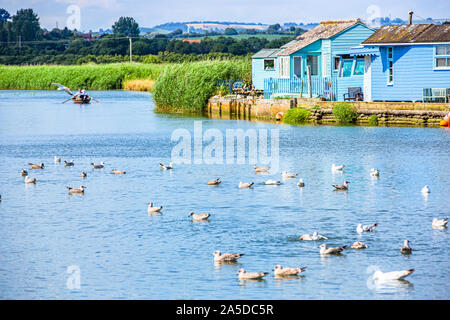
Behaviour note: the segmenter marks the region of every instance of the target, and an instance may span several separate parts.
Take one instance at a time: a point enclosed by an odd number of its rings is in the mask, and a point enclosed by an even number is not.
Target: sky
[[[225,21],[252,22],[268,24],[291,22],[301,23],[316,22],[324,20],[355,18],[367,19],[381,16],[386,17],[408,19],[408,12],[412,10],[416,14],[415,18],[426,18],[431,17],[437,19],[450,18],[450,0],[444,0],[349,0],[161,0],[66,0],[0,0],[0,8],[5,8],[12,16],[20,8],[32,8],[40,18],[41,26],[48,29],[52,29],[57,25],[61,28],[79,23],[81,30],[85,31],[111,28],[112,24],[122,16],[131,16],[137,21],[140,27],[149,27],[168,22],[209,21]],[[79,9],[79,19],[74,21],[73,16]]]

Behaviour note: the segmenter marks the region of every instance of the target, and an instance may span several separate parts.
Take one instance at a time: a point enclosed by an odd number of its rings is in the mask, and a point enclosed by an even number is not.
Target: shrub
[[[352,123],[356,121],[357,117],[357,112],[355,108],[349,104],[344,102],[342,103],[338,103],[333,106],[332,112],[335,118],[339,120],[340,123]]]
[[[368,124],[371,126],[378,126],[378,118],[376,114],[372,114],[372,115],[368,117]]]
[[[287,124],[299,124],[308,121],[310,116],[310,111],[306,109],[301,107],[296,107],[298,108],[293,108],[288,110],[284,116],[283,118],[283,122]]]

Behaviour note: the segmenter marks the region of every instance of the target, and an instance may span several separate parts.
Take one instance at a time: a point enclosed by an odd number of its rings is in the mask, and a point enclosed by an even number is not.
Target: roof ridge
[[[347,23],[354,23],[361,22],[361,19],[359,18],[354,18],[352,19],[331,20],[325,20],[320,22],[320,24],[330,24]]]

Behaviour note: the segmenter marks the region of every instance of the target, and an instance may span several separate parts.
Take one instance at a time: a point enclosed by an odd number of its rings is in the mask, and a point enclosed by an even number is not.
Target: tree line
[[[132,50],[133,56],[144,56],[153,55],[159,57],[155,61],[164,61],[163,57],[171,57],[176,60],[182,60],[184,55],[188,61],[193,60],[192,56],[198,55],[202,57],[216,57],[245,56],[253,54],[263,48],[277,48],[293,39],[295,35],[288,36],[272,40],[259,37],[251,37],[244,39],[239,39],[223,36],[212,38],[205,37],[201,42],[186,41],[169,35],[157,35],[151,38],[139,36],[139,25],[132,17],[121,17],[112,25],[113,34],[104,34],[97,38],[90,39],[76,30],[62,29],[55,28],[50,31],[40,26],[38,15],[31,9],[20,9],[13,17],[5,10],[0,8],[0,64],[44,64],[48,63],[61,64],[78,64],[87,61],[82,57],[102,57],[98,59],[90,59],[98,63],[124,61],[129,54],[129,41],[128,37],[132,37]]]

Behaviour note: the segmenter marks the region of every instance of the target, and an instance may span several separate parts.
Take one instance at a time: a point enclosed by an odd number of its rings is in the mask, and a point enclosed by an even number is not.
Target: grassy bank
[[[219,61],[209,61],[169,65],[162,71],[157,80],[154,87],[154,98],[158,112],[178,112],[199,113],[203,111],[207,104],[208,99],[215,94],[218,88],[216,84],[218,80],[241,79],[247,82],[251,82],[251,63],[249,59],[235,59],[237,60]]]
[[[124,63],[120,64],[94,65],[68,66],[0,66],[0,89],[5,90],[38,90],[55,89],[56,87],[51,85],[52,82],[60,83],[72,89],[83,88],[90,90],[104,90],[123,89],[127,81],[136,79],[155,80],[161,72],[167,65],[159,64],[147,64]]]

